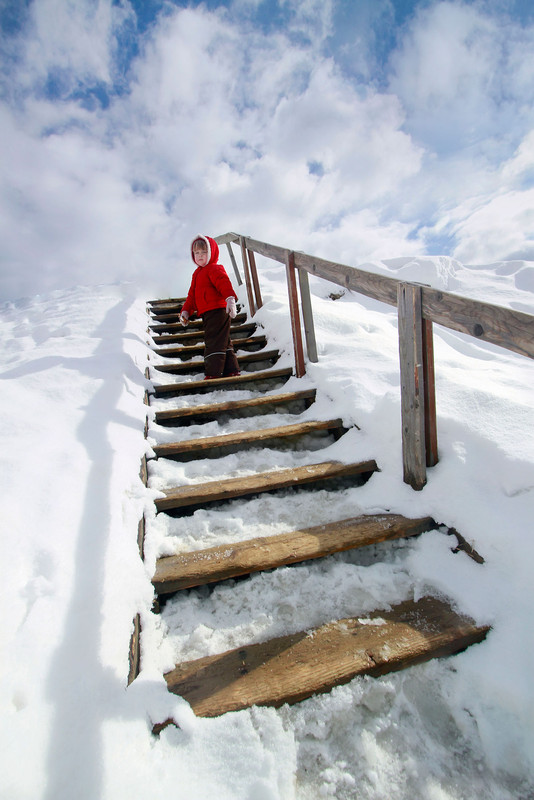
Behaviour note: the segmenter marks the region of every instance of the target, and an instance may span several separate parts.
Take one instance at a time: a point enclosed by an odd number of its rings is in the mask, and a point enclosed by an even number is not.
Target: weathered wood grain
[[[204,359],[199,360],[183,362],[179,364],[172,363],[168,364],[156,364],[152,365],[152,369],[161,372],[178,375],[190,372],[200,372],[204,371]],[[270,361],[275,364],[279,357],[279,350],[263,350],[251,353],[237,355],[237,359],[240,366],[245,369],[247,365],[263,361]]]
[[[156,322],[153,324],[149,325],[150,330],[157,334],[166,332],[170,333],[178,331],[194,331],[203,330],[204,328],[202,319],[192,319],[186,328],[178,321],[166,323],[164,322]],[[241,324],[246,322],[247,316],[245,312],[239,312],[232,322],[232,326]]]
[[[311,421],[235,433],[229,433],[213,436],[155,445],[153,449],[157,458],[170,458],[186,460],[193,458],[206,458],[212,455],[211,451],[223,448],[242,448],[251,446],[272,444],[278,440],[283,441],[322,431],[332,431],[340,435],[344,430],[342,420],[338,419]]]
[[[416,490],[421,490],[426,483],[426,455],[424,403],[423,338],[421,306],[421,287],[402,282],[398,287],[398,326],[401,386],[401,405],[404,481],[409,484]]]
[[[216,389],[233,384],[239,385],[248,384],[247,388],[254,388],[254,384],[260,384],[266,381],[271,381],[284,382],[293,375],[292,367],[287,368],[273,369],[242,374],[240,376],[214,379],[207,381],[202,380],[186,381],[182,383],[164,384],[154,385],[154,397],[169,397],[200,393],[210,392]]]
[[[188,359],[192,356],[204,353],[204,345],[185,345],[181,347],[165,348],[160,348],[153,350],[156,354],[163,357],[172,358]],[[260,348],[265,347],[267,343],[267,339],[265,335],[260,335],[251,337],[238,339],[238,338],[231,340],[235,350],[244,349],[255,347]]]
[[[294,703],[349,681],[358,675],[379,676],[435,658],[458,652],[473,644],[483,641],[489,629],[488,625],[477,625],[473,620],[454,611],[446,601],[431,597],[425,597],[416,602],[408,600],[391,609],[330,622],[316,629],[279,637],[263,643],[240,647],[223,653],[180,664],[165,676],[169,691],[184,697],[198,717],[212,717],[256,705],[278,707],[286,703]]]
[[[393,539],[413,536],[436,527],[436,523],[429,517],[410,519],[394,514],[382,514],[361,516],[272,536],[218,546],[203,550],[179,554],[158,559],[152,582],[157,593],[161,595],[192,587],[312,559]]]
[[[156,412],[155,419],[157,424],[182,421],[187,422],[208,417],[215,418],[221,414],[234,414],[240,411],[251,411],[259,414],[279,405],[285,405],[302,401],[308,406],[316,399],[316,388],[303,390],[281,393],[274,395],[263,395],[259,397],[240,400],[189,406],[185,408],[173,409],[168,409]]]
[[[213,502],[303,485],[336,478],[351,477],[368,474],[378,470],[374,460],[350,464],[343,464],[339,462],[326,462],[299,467],[260,473],[245,477],[231,478],[172,488],[165,491],[164,496],[154,500],[158,511],[173,510],[195,505],[203,505]]]
[[[182,328],[182,333],[170,333],[158,335],[154,334],[151,338],[156,345],[164,344],[178,343],[191,344],[204,341],[204,331],[200,330],[189,332]],[[249,323],[230,327],[230,333],[232,340],[249,336],[253,334],[257,328],[257,323]]]

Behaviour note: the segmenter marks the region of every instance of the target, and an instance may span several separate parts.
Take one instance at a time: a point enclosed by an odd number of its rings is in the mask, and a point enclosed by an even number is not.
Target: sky
[[[191,271],[189,243],[198,232],[215,236],[230,231],[354,265],[395,257],[445,255],[469,265],[534,259],[534,7],[526,0],[433,1],[353,0],[209,0],[203,3],[154,0],[1,0],[0,136],[3,156],[0,172],[0,302],[65,287],[131,281],[155,296],[185,292]]]

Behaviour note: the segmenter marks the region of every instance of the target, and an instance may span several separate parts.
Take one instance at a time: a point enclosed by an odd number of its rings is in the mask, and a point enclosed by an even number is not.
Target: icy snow
[[[283,390],[317,386],[317,402],[301,415],[253,417],[224,422],[223,432],[307,419],[341,417],[349,432],[338,441],[310,437],[296,450],[271,446],[196,462],[154,462],[146,490],[139,477],[140,460],[157,442],[221,433],[218,421],[170,430],[154,424],[154,410],[194,402],[191,398],[152,400],[148,442],[144,438],[147,345],[145,298],[131,285],[80,287],[7,303],[0,309],[2,446],[0,453],[3,510],[0,796],[9,800],[177,798],[256,800],[339,798],[459,800],[476,796],[500,800],[534,797],[534,648],[532,635],[534,539],[534,365],[530,360],[435,325],[435,356],[440,460],[420,493],[402,483],[397,325],[395,310],[347,291],[338,301],[328,296],[339,287],[311,279],[319,358],[300,381],[292,377]],[[485,641],[461,654],[377,679],[359,678],[326,694],[283,709],[254,708],[211,720],[196,718],[185,701],[168,693],[162,675],[176,660],[193,658],[348,616],[364,619],[369,612],[424,593],[444,594],[461,610],[493,628]],[[166,603],[160,615],[153,614],[151,576],[157,556],[287,531],[354,515],[387,511],[414,516],[432,515],[443,527],[415,539],[389,543],[177,595]],[[153,500],[164,487],[331,459],[347,461],[375,458],[381,470],[364,487],[240,500],[178,519],[155,514]],[[534,314],[534,264],[518,261],[471,267],[445,258],[402,258],[363,267]],[[277,367],[293,363],[283,268],[258,258],[264,304],[255,317],[282,355]],[[129,641],[136,612],[143,622],[141,675],[127,688]],[[444,526],[454,527],[486,558],[483,566],[457,552]],[[144,565],[137,554],[137,525],[144,512],[147,522]],[[201,402],[247,397],[252,389],[204,394]],[[176,722],[154,738],[151,726],[170,717]],[[152,381],[166,383],[182,379],[152,371]]]

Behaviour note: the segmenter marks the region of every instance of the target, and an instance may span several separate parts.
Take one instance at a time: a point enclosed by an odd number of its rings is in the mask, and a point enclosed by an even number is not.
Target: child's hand
[[[226,298],[226,311],[229,315],[231,319],[235,319],[237,312],[236,302],[234,296],[229,296],[231,297]]]
[[[182,311],[180,317],[180,322],[182,326],[186,327],[188,324],[189,317],[189,313],[186,311]]]

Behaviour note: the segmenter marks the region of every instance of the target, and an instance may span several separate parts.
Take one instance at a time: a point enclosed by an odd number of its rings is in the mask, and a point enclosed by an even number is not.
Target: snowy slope
[[[322,453],[343,460],[374,457],[382,470],[359,490],[345,490],[334,504],[326,495],[313,502],[279,500],[275,528],[272,498],[258,499],[248,526],[238,525],[232,504],[215,518],[204,512],[171,521],[155,516],[152,500],[163,486],[284,465],[290,459],[315,460],[313,451],[248,453],[220,460],[157,466],[147,490],[138,477],[141,456],[170,433],[152,424],[148,443],[143,437],[147,359],[145,298],[131,285],[80,287],[6,304],[0,309],[3,515],[0,794],[1,798],[143,798],[159,796],[198,798],[414,798],[528,798],[534,794],[534,650],[531,638],[534,487],[533,362],[436,326],[435,345],[440,461],[418,494],[402,483],[397,335],[395,310],[348,293],[331,301],[332,285],[312,280],[319,361],[300,382],[293,378],[287,386],[317,385],[317,402],[307,416],[338,417],[358,426]],[[428,592],[443,592],[464,611],[494,627],[485,642],[451,659],[434,662],[377,680],[361,679],[290,708],[248,710],[213,720],[196,719],[185,702],[167,693],[161,674],[178,658],[194,657]],[[203,592],[188,592],[168,603],[161,617],[153,616],[150,576],[157,555],[208,546],[227,538],[242,539],[384,508],[411,516],[427,514],[461,532],[487,560],[484,567],[451,550],[451,540],[440,532],[357,555],[337,557],[325,565],[304,565]],[[469,269],[450,259],[427,258],[371,264],[369,268],[533,313],[534,266],[527,262],[510,262]],[[257,315],[272,345],[282,349],[281,365],[292,363],[283,267],[258,259],[265,305]],[[143,622],[142,673],[127,689],[128,647],[133,616],[139,611]],[[137,557],[137,523],[143,512],[147,516],[146,566]],[[170,716],[178,722],[155,739],[150,726]],[[199,426],[179,430],[186,436],[199,435]],[[216,422],[201,428],[208,436]]]

